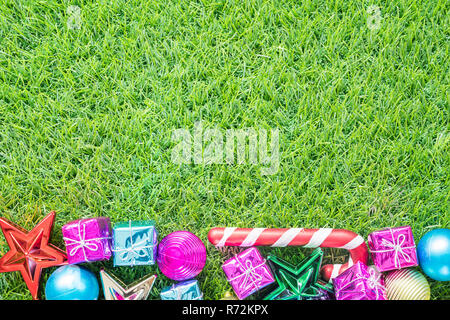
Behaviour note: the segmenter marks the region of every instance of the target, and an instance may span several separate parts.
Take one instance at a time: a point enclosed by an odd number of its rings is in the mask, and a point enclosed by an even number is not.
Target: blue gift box
[[[161,300],[203,300],[203,295],[199,287],[197,280],[188,280],[186,281],[180,282],[171,286],[166,287],[160,292]]]
[[[157,232],[153,221],[130,221],[116,224],[113,229],[113,247],[114,259],[113,257],[114,266],[124,266],[147,265],[151,265],[155,263],[157,246]]]

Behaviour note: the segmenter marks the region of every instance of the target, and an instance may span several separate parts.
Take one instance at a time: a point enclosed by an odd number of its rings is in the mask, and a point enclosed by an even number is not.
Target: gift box
[[[188,280],[186,281],[180,282],[171,286],[169,286],[163,289],[160,294],[162,300],[203,300],[203,295],[199,287],[197,280]]]
[[[66,224],[62,227],[62,232],[65,243],[68,256],[68,263],[73,264],[85,262],[90,262],[104,260],[108,260],[111,256],[111,226],[110,219],[106,217],[100,217],[98,218],[94,218],[82,219],[70,222]]]
[[[113,258],[114,266],[154,265],[156,259],[157,245],[157,232],[153,221],[131,221],[117,224],[113,228]]]
[[[242,300],[248,296],[274,282],[275,280],[265,259],[261,255],[257,248],[252,247],[231,258],[224,263],[222,267],[228,280],[233,288],[238,298]]]
[[[368,245],[371,251],[372,259],[375,265],[380,272],[410,267],[419,265],[416,252],[416,248],[411,228],[410,226],[401,226],[403,227],[390,228],[373,232],[368,237]]]
[[[385,293],[386,289],[385,289],[381,275],[376,273],[373,269],[369,269],[365,264],[359,261],[359,262],[352,266],[336,277],[333,280],[334,289],[336,300],[386,300]]]

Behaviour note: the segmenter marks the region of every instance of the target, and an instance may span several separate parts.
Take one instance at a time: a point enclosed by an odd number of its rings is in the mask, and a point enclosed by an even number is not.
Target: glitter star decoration
[[[55,212],[51,212],[37,225],[29,232],[4,218],[0,218],[0,226],[10,249],[0,260],[0,273],[7,272],[20,271],[21,274],[34,300],[38,300],[39,283],[42,269],[62,265],[67,263],[67,257],[64,251],[49,243],[52,227],[55,217]]]
[[[146,276],[127,286],[121,281],[115,277],[109,274],[103,269],[100,272],[100,276],[103,288],[105,300],[145,300],[147,299],[155,281],[157,275],[150,275]]]
[[[323,251],[318,247],[311,255],[299,264],[295,266],[279,258],[270,255],[267,259],[274,273],[277,285],[275,289],[266,296],[263,300],[302,300],[315,299],[322,295],[321,286],[318,281],[319,273],[323,255]]]

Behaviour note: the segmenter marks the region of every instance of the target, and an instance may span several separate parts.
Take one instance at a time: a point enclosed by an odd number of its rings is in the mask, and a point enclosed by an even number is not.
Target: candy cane
[[[330,280],[338,275],[358,261],[368,264],[368,251],[364,239],[359,235],[349,230],[341,229],[322,228],[318,229],[290,228],[277,229],[261,228],[232,228],[214,228],[209,231],[208,236],[209,241],[217,247],[230,246],[240,246],[244,247],[257,246],[270,246],[274,247],[297,246],[301,246],[309,248],[325,247],[330,248],[340,248],[348,250],[350,254],[348,262],[344,264],[327,265],[323,266],[321,272],[324,279]]]

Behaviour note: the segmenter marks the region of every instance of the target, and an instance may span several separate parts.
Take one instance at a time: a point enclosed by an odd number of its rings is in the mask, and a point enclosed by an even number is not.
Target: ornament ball
[[[194,234],[188,231],[176,231],[171,233],[161,240],[158,246],[157,262],[160,270],[164,275],[173,280],[180,281],[191,279],[198,275],[204,267],[206,262],[206,249],[202,241]]]
[[[234,296],[231,292],[227,291],[226,293],[225,291],[224,297],[221,299],[219,300],[238,300],[237,297]]]
[[[413,269],[407,268],[403,269],[395,270],[388,272],[385,276],[386,295],[388,300],[430,300],[430,287],[425,277],[419,272]]]
[[[420,266],[425,273],[431,278],[438,281],[450,281],[450,229],[436,229],[426,233],[419,242],[417,248],[418,257]]]
[[[59,268],[50,275],[45,287],[46,300],[97,300],[99,293],[99,285],[95,274],[85,268],[75,265],[66,265]]]

